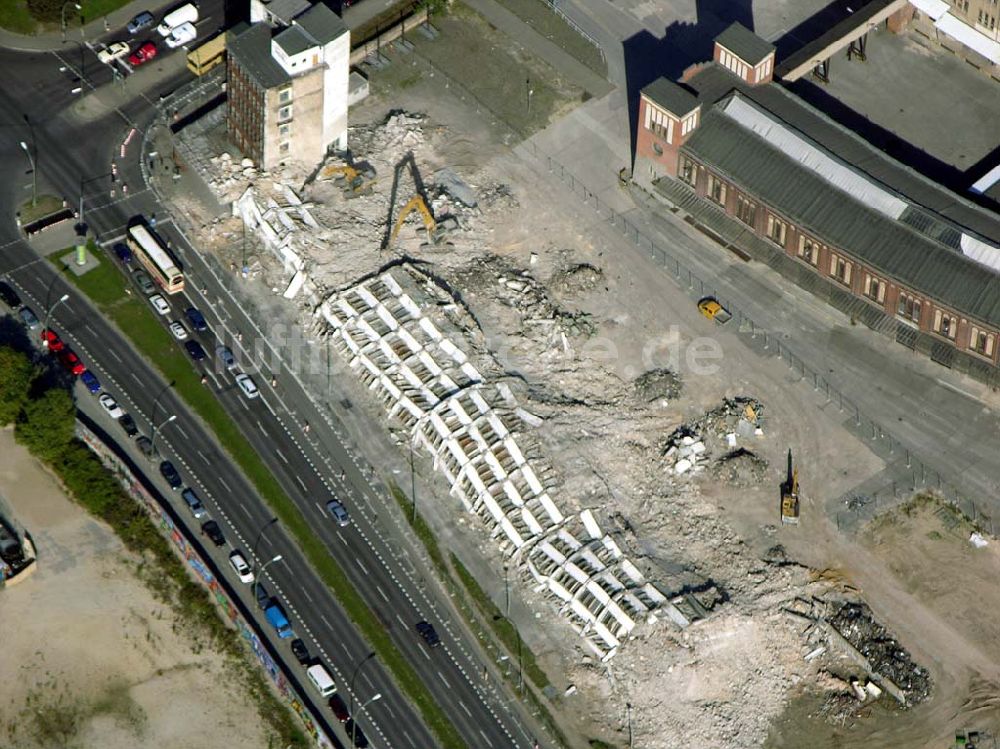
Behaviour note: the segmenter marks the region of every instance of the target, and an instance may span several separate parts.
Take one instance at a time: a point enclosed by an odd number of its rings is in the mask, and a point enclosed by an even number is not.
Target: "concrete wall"
[[[324,77],[324,93],[322,123],[322,138],[325,150],[332,145],[341,150],[347,149],[348,108],[350,64],[350,32],[348,31],[323,48],[322,56],[326,66]]]
[[[292,97],[288,103],[281,102],[281,93],[285,87],[267,90],[265,99],[264,152],[262,166],[265,170],[272,169],[279,164],[296,162],[310,169],[322,160],[326,150],[322,129],[324,69],[318,66],[306,74],[294,77],[291,82]],[[291,120],[280,120],[280,111],[287,106],[292,108]],[[281,143],[289,143],[288,151],[282,151]],[[282,134],[282,125],[288,125],[288,134]]]

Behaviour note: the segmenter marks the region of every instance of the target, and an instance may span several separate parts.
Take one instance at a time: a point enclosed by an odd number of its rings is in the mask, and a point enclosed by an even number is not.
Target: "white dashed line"
[[[440,679],[449,690],[451,689],[451,686],[447,680],[444,676],[440,671],[436,672]]]
[[[295,478],[299,483],[302,487],[303,491],[307,491],[307,489],[306,485],[302,479],[297,475],[296,474]]]
[[[322,516],[326,517],[326,513],[322,507],[318,502],[314,502],[315,505],[319,511]]]
[[[232,489],[231,488],[220,475],[219,477],[217,477],[219,482],[225,487],[228,492],[232,493]]]
[[[244,503],[240,502],[239,505],[240,509],[246,514],[248,518],[252,519],[252,515],[251,514],[246,507]]]
[[[460,706],[466,713],[470,718],[472,717],[472,713],[471,712],[465,704],[460,700],[457,701]]]
[[[260,430],[264,435],[265,437],[269,437],[268,433],[265,429],[261,422],[257,419],[257,423]]]
[[[357,565],[362,571],[366,576],[370,574],[361,561],[359,557],[355,557],[355,561]]]
[[[486,734],[480,728],[480,733],[483,737],[487,744],[491,747],[493,746],[492,742],[491,742]]]
[[[118,363],[123,363],[123,361],[114,350],[109,348],[107,351]]]
[[[287,465],[290,464],[288,460],[281,451],[276,448],[275,447],[275,452],[283,462]]]
[[[385,593],[381,588],[380,586],[376,585],[376,589],[377,591],[383,599],[388,603],[389,599]]]
[[[175,428],[182,436],[186,441],[190,441],[190,438],[180,425],[178,424]]]

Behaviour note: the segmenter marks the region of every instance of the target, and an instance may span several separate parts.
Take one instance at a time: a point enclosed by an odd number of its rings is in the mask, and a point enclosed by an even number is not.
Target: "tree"
[[[39,458],[52,462],[58,460],[65,452],[67,447],[74,438],[75,422],[75,406],[68,391],[57,388],[50,388],[27,400],[24,405],[15,429],[15,439],[26,447]]]
[[[0,426],[5,426],[15,421],[28,397],[30,385],[35,373],[35,368],[28,355],[9,347],[3,345],[0,349]]]

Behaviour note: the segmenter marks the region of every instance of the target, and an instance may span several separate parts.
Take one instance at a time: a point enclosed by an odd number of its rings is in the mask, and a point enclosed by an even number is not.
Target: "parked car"
[[[153,459],[155,452],[155,448],[149,437],[142,435],[136,441],[137,446],[145,457],[149,459]]]
[[[233,353],[229,347],[221,345],[217,347],[216,352],[218,360],[227,371],[232,371],[236,366],[236,362]]]
[[[101,385],[97,377],[91,371],[87,370],[80,375],[80,380],[91,394],[98,394],[101,390]]]
[[[156,287],[149,275],[144,270],[138,269],[133,272],[134,280],[139,287],[143,294],[148,295],[155,293]]]
[[[425,621],[420,621],[414,627],[429,647],[434,648],[440,646],[441,642],[439,637],[433,625]]]
[[[56,333],[50,329],[44,329],[41,333],[41,339],[45,348],[50,352],[57,353],[65,347],[64,343]]]
[[[262,610],[266,609],[269,605],[271,601],[271,597],[265,586],[258,581],[255,583],[254,588],[255,597],[259,608]]]
[[[19,296],[13,288],[6,282],[0,280],[0,298],[6,305],[12,309],[16,309],[20,307],[22,302]]]
[[[179,489],[183,483],[177,470],[171,462],[165,460],[160,463],[159,469],[163,477],[171,488],[175,490]]]
[[[207,323],[203,314],[196,307],[190,307],[185,310],[185,315],[189,321],[193,329],[197,331],[203,331],[207,330]]]
[[[155,18],[151,12],[147,11],[143,11],[135,16],[128,24],[127,27],[129,34],[134,35],[140,31],[153,25]]]
[[[58,358],[60,362],[67,371],[74,375],[80,375],[87,370],[85,366],[76,354],[68,348],[64,347],[58,354]]]
[[[208,537],[216,546],[220,547],[225,544],[225,539],[220,527],[215,520],[209,520],[202,524],[201,529],[202,533]]]
[[[704,297],[698,303],[698,309],[705,317],[718,323],[723,324],[729,321],[732,317],[731,313],[714,297]]]
[[[155,294],[149,297],[149,301],[157,313],[161,315],[165,315],[169,314],[171,310],[169,305],[163,296],[159,294]]]
[[[184,344],[185,349],[194,361],[203,361],[207,356],[205,350],[199,342],[194,340],[187,340]]]
[[[254,581],[254,575],[250,567],[245,558],[240,551],[234,550],[229,555],[229,560],[232,567],[238,576],[241,582],[249,584]]]
[[[169,36],[166,37],[165,42],[167,47],[172,49],[189,43],[195,40],[197,36],[197,32],[195,26],[191,23],[184,23],[172,29]]]
[[[177,340],[184,340],[188,338],[188,332],[181,322],[177,321],[172,321],[169,326],[170,331]]]
[[[133,259],[133,253],[126,243],[114,243],[113,250],[115,254],[121,262],[127,264]]]
[[[347,527],[350,523],[350,519],[347,511],[342,502],[336,499],[332,499],[327,502],[326,507],[340,527]]]
[[[24,306],[19,311],[19,315],[24,325],[30,330],[36,330],[40,325],[39,320],[33,311],[30,307]]]
[[[291,651],[299,663],[304,665],[310,662],[311,656],[304,642],[301,639],[297,638],[290,642]]]
[[[109,64],[122,57],[128,54],[129,50],[129,46],[126,42],[117,41],[110,44],[98,51],[97,56],[101,63]]]
[[[336,694],[328,699],[328,704],[334,714],[340,722],[345,722],[349,720],[351,716],[343,699],[338,695]]]
[[[259,391],[256,385],[250,376],[246,374],[240,374],[236,376],[236,382],[244,394],[249,399],[254,399],[259,397]]]
[[[100,404],[109,415],[114,419],[119,419],[125,415],[125,411],[119,406],[114,398],[109,394],[105,393],[100,396],[99,400]]]
[[[182,491],[181,496],[183,500],[192,514],[197,520],[207,516],[207,512],[196,493],[189,487]]]
[[[129,57],[128,60],[133,67],[137,67],[154,58],[157,54],[157,50],[155,45],[152,41],[147,41],[135,49]]]
[[[345,730],[348,736],[353,736],[354,740],[354,746],[358,749],[367,749],[369,743],[367,738],[360,727],[355,725],[353,719],[348,719],[345,723]]]
[[[129,437],[133,437],[138,434],[138,429],[134,419],[131,415],[126,413],[122,417],[118,419],[118,423]]]

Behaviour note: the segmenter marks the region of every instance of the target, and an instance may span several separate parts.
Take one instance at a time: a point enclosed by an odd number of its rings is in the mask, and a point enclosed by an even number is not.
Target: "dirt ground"
[[[250,747],[269,747],[268,736],[255,707],[240,691],[235,671],[218,655],[201,647],[184,630],[184,626],[136,577],[137,558],[125,551],[111,529],[93,519],[65,496],[51,476],[15,442],[9,429],[0,431],[0,492],[20,525],[31,533],[38,551],[38,571],[21,584],[0,591],[0,627],[3,651],[0,685],[0,745],[10,749],[101,747],[105,749],[133,749],[137,747],[218,747],[224,735],[226,744]]]

